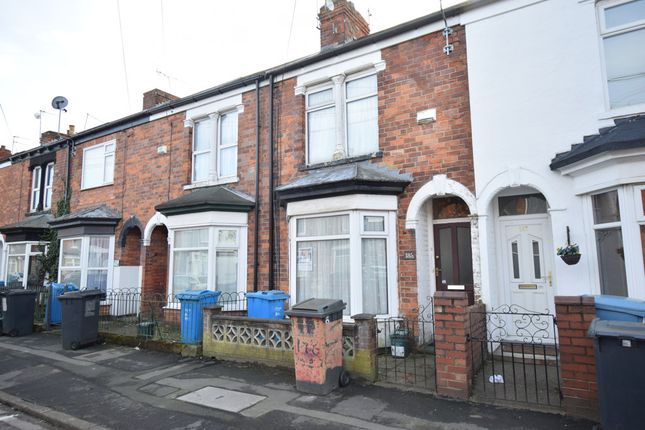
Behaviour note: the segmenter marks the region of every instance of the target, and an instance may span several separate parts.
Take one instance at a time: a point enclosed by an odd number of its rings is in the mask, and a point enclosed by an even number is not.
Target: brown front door
[[[472,247],[471,246],[470,223],[453,223],[449,224],[434,224],[434,231],[435,255],[435,265],[436,287],[438,291],[458,290],[464,290],[468,292],[469,298],[472,304],[473,297]]]

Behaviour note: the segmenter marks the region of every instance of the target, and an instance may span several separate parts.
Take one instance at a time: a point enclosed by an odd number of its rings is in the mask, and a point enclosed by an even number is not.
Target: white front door
[[[529,311],[548,314],[551,310],[551,294],[552,248],[548,223],[548,218],[544,217],[533,218],[515,217],[513,220],[500,220],[501,239],[500,243],[501,251],[501,263],[500,267],[505,291],[504,297],[506,304],[519,306]]]

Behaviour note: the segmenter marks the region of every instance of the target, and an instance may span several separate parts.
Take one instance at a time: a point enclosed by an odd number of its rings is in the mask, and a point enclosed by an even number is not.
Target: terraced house
[[[342,298],[347,304],[346,317],[364,312],[393,317],[428,304],[436,259],[446,281],[438,284],[438,289],[461,288],[472,292],[479,281],[479,270],[473,264],[472,203],[462,198],[474,194],[465,31],[458,21],[459,8],[446,11],[446,23],[439,12],[374,34],[350,2],[339,0],[320,10],[321,52],[180,99],[157,89],[144,94],[143,111],[77,134],[60,135],[32,150],[10,156],[1,163],[0,180],[5,191],[0,213],[3,237],[2,277],[9,283],[42,283],[29,274],[38,273],[36,255],[44,250],[42,235],[51,225],[60,238],[59,280],[87,288],[115,289],[134,288],[147,293],[174,293],[188,289],[208,289],[231,293],[278,288],[290,293],[292,303],[312,296]],[[428,213],[405,223],[412,200],[422,189]],[[54,217],[56,204],[68,196],[70,213]],[[438,238],[432,243],[433,219]]]

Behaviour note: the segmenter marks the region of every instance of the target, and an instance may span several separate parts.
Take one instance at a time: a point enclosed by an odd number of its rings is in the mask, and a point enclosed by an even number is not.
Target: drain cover
[[[232,412],[239,412],[256,404],[265,399],[267,397],[208,386],[196,391],[189,393],[177,398],[179,400],[199,405],[222,410]]]

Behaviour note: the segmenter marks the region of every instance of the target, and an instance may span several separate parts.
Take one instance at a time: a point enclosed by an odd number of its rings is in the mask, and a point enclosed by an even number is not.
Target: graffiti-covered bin
[[[342,322],[345,305],[341,300],[319,299],[312,298],[295,305],[286,313],[292,319],[292,331],[294,343],[294,359],[297,391],[320,395],[326,395],[338,387],[343,376],[342,335]]]

